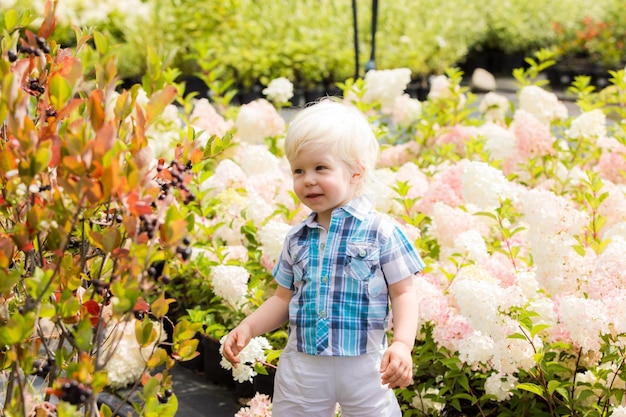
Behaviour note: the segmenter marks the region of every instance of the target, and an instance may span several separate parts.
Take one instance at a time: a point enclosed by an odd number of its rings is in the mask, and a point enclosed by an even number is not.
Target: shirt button
[[[326,315],[325,311],[320,311],[319,315],[323,318],[327,316]]]
[[[325,243],[321,243],[320,245],[320,249],[323,251],[325,248]]]
[[[364,249],[361,249],[359,252],[359,256],[361,257],[365,257],[367,253],[366,252]]]
[[[322,282],[324,283],[328,283],[329,280],[328,277],[327,278],[326,276],[322,278]]]

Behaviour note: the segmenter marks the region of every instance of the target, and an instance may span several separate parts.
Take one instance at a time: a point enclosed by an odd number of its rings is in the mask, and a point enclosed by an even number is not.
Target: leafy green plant
[[[98,405],[98,394],[117,385],[109,365],[116,350],[110,344],[128,343],[141,352],[141,358],[131,364],[140,370],[130,388],[141,400],[132,404],[140,415],[174,416],[177,406],[170,373],[177,360],[189,360],[195,355],[197,340],[193,340],[194,328],[186,322],[170,323],[168,313],[173,300],[165,292],[173,271],[184,270],[189,259],[188,234],[193,226],[192,216],[193,197],[181,181],[192,165],[203,160],[204,152],[181,146],[175,160],[150,165],[144,156],[149,141],[145,133],[178,96],[176,87],[167,83],[169,72],[154,68],[144,79],[147,95],[146,105],[137,101],[140,85],[118,92],[115,54],[104,35],[96,30],[92,36],[79,31],[75,49],[61,48],[53,38],[55,19],[53,3],[48,2],[42,25],[36,34],[25,26],[32,14],[8,10],[4,15],[0,68],[2,136],[0,169],[1,199],[0,216],[0,301],[3,313],[0,325],[0,366],[8,377],[1,387],[6,415],[30,415],[51,406],[61,415],[110,415],[114,410]],[[118,328],[129,328],[129,336],[113,337]],[[93,66],[94,72],[83,66],[83,60]],[[167,326],[173,328],[169,336],[164,333]],[[53,396],[59,400],[57,407],[51,401]],[[32,384],[39,377],[44,384]]]

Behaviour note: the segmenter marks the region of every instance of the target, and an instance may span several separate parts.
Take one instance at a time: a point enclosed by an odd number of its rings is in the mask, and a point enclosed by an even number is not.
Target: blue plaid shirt
[[[362,197],[355,199],[345,206],[334,210],[328,231],[314,221],[315,213],[293,228],[286,237],[281,257],[274,269],[274,276],[279,285],[294,291],[289,307],[289,327],[290,335],[287,347],[312,355],[341,356],[354,356],[381,350],[386,347],[386,332],[389,322],[389,303],[387,286],[412,276],[423,269],[424,263],[411,244],[396,224],[375,212],[368,199]]]

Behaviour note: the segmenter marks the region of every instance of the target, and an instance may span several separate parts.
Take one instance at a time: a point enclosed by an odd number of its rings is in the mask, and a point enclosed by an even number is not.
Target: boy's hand
[[[223,354],[224,358],[232,364],[235,369],[240,362],[240,360],[237,356],[247,345],[250,341],[252,337],[250,327],[243,322],[229,333],[224,343]]]
[[[380,370],[383,385],[388,384],[389,388],[394,388],[399,387],[404,388],[409,385],[412,381],[413,366],[412,361],[411,350],[408,345],[402,342],[396,341],[386,350],[382,359]]]

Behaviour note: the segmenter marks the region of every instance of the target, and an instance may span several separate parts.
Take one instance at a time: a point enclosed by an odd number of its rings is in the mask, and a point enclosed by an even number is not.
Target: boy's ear
[[[356,183],[362,180],[364,176],[364,167],[360,164],[358,164],[355,171],[352,173],[351,178],[351,182]]]

